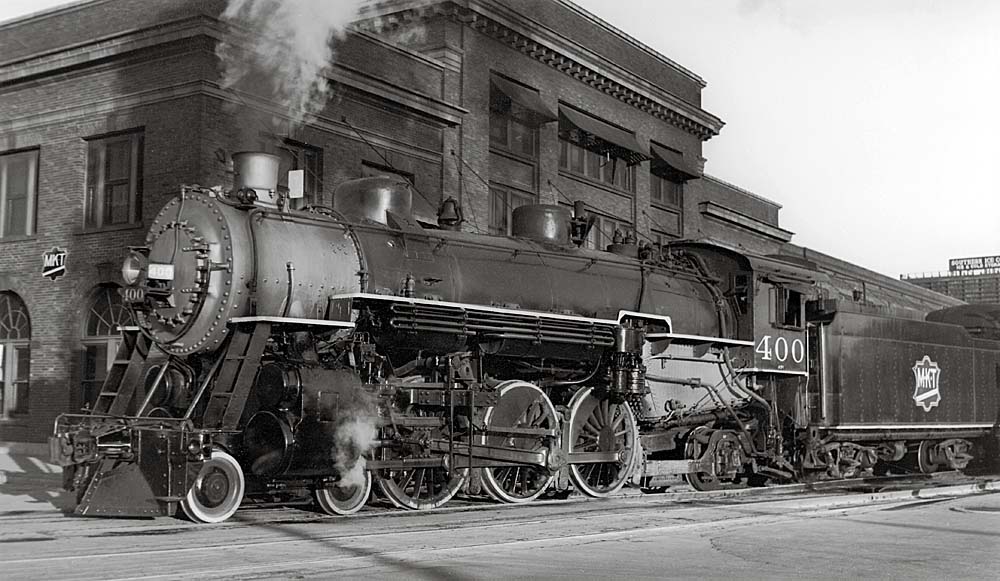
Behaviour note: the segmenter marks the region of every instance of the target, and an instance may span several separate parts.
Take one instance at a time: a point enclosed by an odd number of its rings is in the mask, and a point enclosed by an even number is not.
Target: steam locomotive
[[[277,185],[277,157],[259,153],[234,154],[236,181],[233,191],[187,186],[155,216],[144,246],[132,249],[123,266],[123,297],[136,315],[95,404],[85,413],[61,415],[50,440],[52,460],[72,471],[80,515],[155,516],[181,512],[196,522],[223,522],[245,502],[298,502],[308,498],[327,514],[353,514],[365,504],[374,485],[394,505],[412,510],[440,507],[462,490],[508,503],[528,502],[553,489],[606,497],[627,485],[657,489],[682,477],[699,490],[907,469],[927,472],[964,467],[995,431],[1000,336],[971,333],[944,314],[943,322],[900,321],[853,312],[821,295],[822,275],[809,265],[691,241],[652,246],[621,235],[604,251],[584,247],[595,218],[583,206],[528,205],[513,210],[512,237],[462,233],[449,200],[434,224],[413,218],[411,188],[390,178],[365,178],[340,185],[333,206],[296,209]]]

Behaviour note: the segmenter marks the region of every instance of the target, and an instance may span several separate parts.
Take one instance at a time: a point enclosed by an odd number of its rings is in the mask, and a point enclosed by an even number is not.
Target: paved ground
[[[57,469],[35,459],[0,455],[0,468],[6,476],[0,490],[0,579],[255,579],[262,578],[441,579],[578,579],[582,578],[821,579],[868,578],[929,579],[994,579],[1000,564],[1000,494],[980,493],[968,486],[925,492],[925,498],[906,493],[868,494],[818,493],[773,497],[727,498],[691,497],[681,502],[667,495],[539,503],[515,508],[476,503],[429,512],[401,512],[378,507],[351,518],[328,517],[293,508],[241,510],[232,521],[216,526],[195,525],[174,519],[100,519],[67,517],[59,509],[66,500],[57,492],[61,479]]]
[[[70,497],[61,489],[62,479],[62,469],[57,466],[47,463],[48,451],[46,446],[41,444],[0,444],[0,515],[16,512],[50,512],[69,507]]]

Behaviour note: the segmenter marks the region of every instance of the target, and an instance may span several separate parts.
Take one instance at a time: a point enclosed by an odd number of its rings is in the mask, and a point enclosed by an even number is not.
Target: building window
[[[681,208],[683,205],[683,192],[684,184],[680,181],[675,181],[652,172],[650,174],[650,193],[651,201],[655,204],[676,208]]]
[[[25,303],[15,294],[10,292],[0,292],[0,389],[0,418],[6,419],[14,416],[28,413],[30,365],[30,321]]]
[[[636,191],[636,165],[650,158],[646,148],[638,142],[634,133],[614,125],[568,105],[561,105],[559,109],[560,165],[561,170],[599,182],[630,194]]]
[[[292,207],[299,208],[312,204],[322,204],[323,170],[323,149],[286,139],[278,149],[277,154],[280,158],[278,182],[279,189],[288,190],[288,171],[303,170],[304,178],[303,198],[299,200],[293,200]]]
[[[143,132],[135,132],[88,140],[87,158],[86,227],[95,228],[135,224],[141,220],[143,168]]]
[[[608,246],[614,243],[614,239],[617,234],[624,238],[628,233],[632,232],[631,224],[628,222],[603,216],[599,216],[589,233],[585,245],[587,248],[599,250],[606,250]]]
[[[651,235],[652,242],[654,245],[663,246],[667,244],[673,240],[677,240],[678,236],[668,233],[657,230],[652,230]]]
[[[527,157],[535,157],[537,148],[537,129],[512,117],[491,112],[490,119],[490,145],[506,152]]]
[[[499,97],[491,98],[490,121],[490,146],[510,154],[534,159],[537,158],[537,150],[538,132],[537,127],[512,113],[517,110],[509,105],[503,109],[498,105],[493,105],[498,101],[503,101],[501,94]]]
[[[538,203],[535,195],[519,191],[515,189],[494,185],[490,187],[491,197],[490,232],[494,234],[511,236],[511,220],[513,210],[518,207]]]
[[[630,193],[634,193],[636,188],[636,169],[635,165],[629,166],[625,160],[614,157],[609,153],[602,154],[585,148],[564,138],[560,138],[560,168],[575,174],[591,179]]]
[[[490,148],[534,160],[538,158],[538,126],[558,119],[536,90],[515,80],[493,73],[490,80]]]
[[[115,358],[121,339],[121,327],[134,324],[131,312],[125,307],[118,291],[118,287],[113,285],[101,285],[93,293],[86,317],[82,342],[84,347],[82,382],[84,402],[91,407],[98,395],[109,370]]]
[[[35,219],[37,199],[38,150],[0,155],[0,238],[6,238],[32,235],[35,231]]]
[[[508,79],[494,75],[491,80],[489,121],[490,125],[490,181],[491,203],[489,231],[493,234],[510,236],[512,211],[519,206],[537,203],[538,161],[538,128],[540,124],[555,120],[554,116],[547,113],[537,91]]]

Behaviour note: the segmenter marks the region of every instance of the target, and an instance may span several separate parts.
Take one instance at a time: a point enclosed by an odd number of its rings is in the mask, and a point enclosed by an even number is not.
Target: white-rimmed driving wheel
[[[487,428],[539,428],[558,432],[559,423],[555,408],[544,392],[533,384],[516,380],[502,383],[498,388],[498,404],[488,409],[484,417],[484,423]],[[483,468],[481,472],[483,488],[492,499],[505,503],[523,503],[536,499],[549,487],[555,476],[543,467],[524,465]],[[527,451],[538,451],[548,448],[542,437],[496,434],[488,434],[482,438],[485,445],[514,448]]]
[[[215,449],[202,467],[192,487],[181,504],[181,509],[190,520],[200,523],[216,523],[224,521],[234,514],[242,502],[245,490],[245,483],[243,471],[236,459],[222,450]]]
[[[364,473],[364,481],[360,484],[342,486],[336,482],[326,484],[323,488],[315,488],[313,495],[319,508],[325,513],[331,515],[348,515],[353,514],[360,510],[366,503],[372,487],[372,475],[367,469]]]
[[[638,462],[636,454],[639,433],[632,411],[626,403],[612,403],[610,399],[594,397],[592,386],[577,392],[570,400],[569,418],[568,447],[570,453],[591,453],[614,454],[614,460],[573,464],[570,457],[570,477],[575,486],[586,495],[594,497],[606,497],[620,490],[630,477]]]

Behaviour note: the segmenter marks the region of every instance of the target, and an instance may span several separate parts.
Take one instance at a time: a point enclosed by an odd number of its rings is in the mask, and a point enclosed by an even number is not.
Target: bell
[[[448,197],[441,205],[437,213],[438,219],[438,225],[443,228],[452,229],[457,227],[462,223],[463,219],[462,211],[458,203],[453,197]]]

